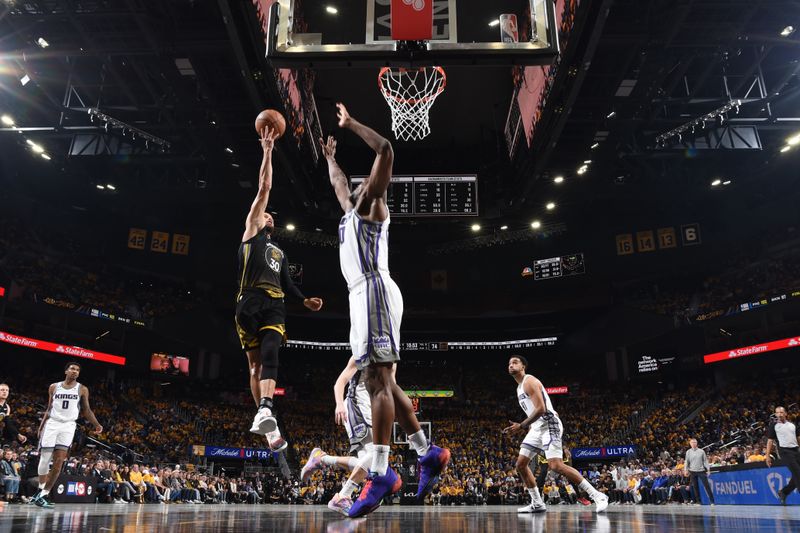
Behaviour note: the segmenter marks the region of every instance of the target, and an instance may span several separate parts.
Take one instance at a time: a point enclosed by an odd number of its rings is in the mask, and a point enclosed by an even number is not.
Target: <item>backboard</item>
[[[553,1],[548,0],[329,0],[323,3],[306,0],[253,0],[263,20],[268,57],[274,66],[292,68],[308,67],[313,68],[352,66],[405,67],[435,65],[533,65],[550,64],[559,53]],[[409,39],[395,40],[392,35],[409,35],[401,31],[401,25],[408,29],[409,23],[415,29],[420,29],[426,37],[416,40]],[[420,24],[419,14],[428,16],[432,23],[429,29]]]

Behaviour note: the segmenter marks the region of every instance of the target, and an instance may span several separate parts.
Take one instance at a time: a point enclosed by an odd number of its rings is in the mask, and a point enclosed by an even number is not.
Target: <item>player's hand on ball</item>
[[[520,424],[509,420],[510,423],[511,421],[511,425],[503,429],[502,433],[514,434],[520,431],[521,431],[522,427]]]
[[[327,141],[324,141],[321,137],[319,140],[323,153],[326,159],[330,159],[335,157],[336,151],[337,142],[333,136],[328,136]]]
[[[305,307],[313,311],[318,311],[322,308],[323,304],[323,299],[316,297],[310,298],[305,299],[303,303]]]
[[[274,146],[274,142],[277,137],[277,130],[273,129],[268,126],[265,126],[262,131],[262,135],[260,139],[260,142],[265,153],[269,153],[273,150]]]
[[[348,111],[344,105],[340,102],[336,104],[337,110],[337,116],[339,120],[338,126],[343,128],[348,126],[351,119],[351,117]]]
[[[337,404],[335,411],[335,421],[337,425],[343,425],[347,420],[347,412],[345,407],[341,404]]]

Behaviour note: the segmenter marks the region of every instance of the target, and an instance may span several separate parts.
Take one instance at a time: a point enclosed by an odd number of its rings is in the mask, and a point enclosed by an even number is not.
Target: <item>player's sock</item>
[[[579,488],[585,491],[589,495],[592,500],[597,499],[595,498],[603,495],[593,487],[586,479],[585,479],[580,483]]]
[[[43,488],[41,491],[40,496],[41,497],[47,496],[51,490]]]
[[[39,491],[42,491],[44,488],[46,483],[39,483],[38,486]]]
[[[259,410],[266,409],[268,416],[272,414],[273,403],[273,399],[271,398],[266,397],[262,397],[259,404]]]
[[[535,487],[531,488],[526,488],[529,493],[531,497],[531,503],[535,505],[539,505],[543,504],[538,488],[539,487]]]
[[[344,484],[342,488],[339,493],[340,497],[345,498],[351,498],[353,493],[357,488],[358,484],[348,479]]]
[[[321,461],[324,465],[329,466],[334,466],[336,463],[336,458],[326,454],[321,459]]]
[[[388,468],[388,458],[390,450],[390,445],[375,445],[374,447],[374,454],[370,471],[381,476],[386,475]]]
[[[423,456],[430,450],[430,444],[422,429],[420,431],[408,436],[408,441],[415,450],[419,456]]]

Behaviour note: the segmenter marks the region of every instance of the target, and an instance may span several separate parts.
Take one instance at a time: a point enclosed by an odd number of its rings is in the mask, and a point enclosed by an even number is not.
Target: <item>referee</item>
[[[786,505],[786,499],[797,487],[800,477],[800,454],[798,450],[797,430],[795,424],[787,420],[787,413],[784,407],[775,407],[775,418],[768,427],[767,436],[766,463],[769,468],[773,463],[771,453],[776,442],[778,454],[784,465],[790,470],[792,477],[788,484],[779,491],[779,497],[782,505]]]
[[[715,505],[714,495],[711,490],[708,478],[710,474],[710,465],[706,454],[704,450],[698,447],[698,441],[693,438],[689,440],[691,448],[685,453],[684,474],[690,476],[692,489],[695,495],[695,504],[701,504],[699,481],[701,480],[706,491],[711,505]]]

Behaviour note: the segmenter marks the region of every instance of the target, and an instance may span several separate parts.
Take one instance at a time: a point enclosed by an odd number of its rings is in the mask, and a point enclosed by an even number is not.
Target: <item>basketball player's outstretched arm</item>
[[[330,182],[342,209],[346,212],[353,208],[350,198],[347,176],[338,164],[335,158],[336,150],[336,141],[333,136],[328,136],[327,142],[320,138],[319,140],[322,150],[327,162]]]
[[[89,395],[88,388],[82,385],[80,394],[81,398],[81,415],[85,418],[94,426],[95,433],[99,434],[103,432],[103,426],[99,423],[90,407],[89,400]]]
[[[339,123],[340,127],[349,129],[357,135],[371,148],[375,151],[376,157],[369,177],[364,185],[369,199],[383,198],[386,193],[391,179],[394,153],[390,141],[377,133],[372,129],[362,124],[350,116],[345,106],[341,103],[337,103]]]
[[[261,228],[258,227],[258,223],[267,206],[272,185],[273,170],[272,165],[272,155],[274,146],[274,142],[277,137],[277,132],[269,127],[265,127],[260,140],[263,152],[263,156],[259,174],[259,186],[257,194],[252,204],[246,220],[246,227],[243,242],[255,236]]]
[[[335,410],[335,421],[337,425],[343,425],[347,418],[347,412],[344,403],[344,398],[345,388],[347,384],[357,371],[356,360],[355,356],[351,356],[346,366],[338,377],[333,387],[336,405]]]

